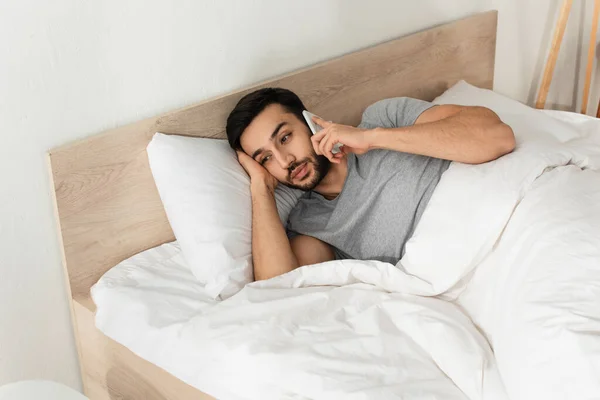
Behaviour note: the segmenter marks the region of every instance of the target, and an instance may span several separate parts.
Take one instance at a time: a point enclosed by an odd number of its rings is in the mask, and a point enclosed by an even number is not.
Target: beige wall
[[[0,145],[0,383],[37,378],[51,379],[81,388],[56,237],[44,154],[50,147],[181,106],[370,45],[485,10],[499,9],[499,24],[495,87],[501,93],[531,104],[560,2],[556,0],[427,0],[413,1],[383,0],[305,0],[301,2],[274,0],[178,0],[174,1],[120,0],[89,1],[73,0],[0,0]],[[584,21],[581,2],[576,1],[548,102],[558,108],[573,109],[576,102],[577,67],[584,68],[582,45],[587,46],[590,18]]]

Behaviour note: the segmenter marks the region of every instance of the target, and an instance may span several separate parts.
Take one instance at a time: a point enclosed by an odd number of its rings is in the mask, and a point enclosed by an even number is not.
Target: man
[[[325,128],[313,136],[302,115],[305,106],[295,93],[281,88],[264,88],[251,93],[242,98],[228,117],[226,129],[230,145],[237,151],[239,162],[250,176],[252,201],[252,245],[255,280],[267,279],[290,271],[300,266],[342,258],[372,259],[396,263],[403,255],[405,242],[409,239],[441,176],[451,161],[476,164],[490,161],[512,151],[516,145],[512,129],[501,121],[497,115],[487,108],[452,105],[436,105],[412,98],[393,98],[377,102],[367,108],[357,128],[314,118],[315,123]],[[273,194],[278,183],[306,191],[290,214],[287,233],[279,219]],[[334,155],[331,150],[336,143],[342,144],[341,151]]]

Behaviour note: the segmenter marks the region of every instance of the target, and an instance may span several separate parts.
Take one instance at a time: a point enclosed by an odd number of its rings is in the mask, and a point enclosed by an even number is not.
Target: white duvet
[[[143,254],[109,271],[93,289],[94,300],[98,304],[96,323],[103,332],[144,358],[160,366],[182,380],[220,399],[505,399],[492,353],[487,342],[467,317],[454,304],[438,299],[401,293],[405,276],[392,265],[375,261],[337,261],[304,267],[280,277],[247,285],[241,292],[227,300],[216,303],[202,295],[202,287],[196,283],[189,284],[193,277],[183,264],[176,244],[167,244],[156,250],[150,260]]]
[[[559,122],[532,131],[520,116],[501,115],[517,132],[518,150],[494,162],[476,166],[453,163],[440,182],[399,265],[371,261],[336,261],[303,267],[268,281],[251,283],[235,296],[218,303],[208,299],[183,264],[175,244],[163,245],[150,260],[142,254],[113,268],[93,287],[92,294],[97,306],[96,324],[102,332],[186,382],[218,398],[245,399],[581,399],[600,398],[600,172],[600,133],[597,125],[569,125]]]

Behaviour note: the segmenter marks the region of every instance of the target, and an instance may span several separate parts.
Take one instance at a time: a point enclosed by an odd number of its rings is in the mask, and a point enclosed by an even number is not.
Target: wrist
[[[371,150],[378,149],[382,148],[382,137],[384,136],[385,132],[385,128],[377,127],[376,128],[370,129],[367,136],[368,138],[368,150]]]
[[[274,188],[271,187],[266,181],[259,179],[255,180],[251,180],[250,188],[251,190],[251,194],[256,195],[267,195],[274,196]]]

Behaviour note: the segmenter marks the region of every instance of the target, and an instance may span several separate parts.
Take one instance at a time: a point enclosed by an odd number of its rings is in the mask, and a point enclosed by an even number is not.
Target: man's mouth
[[[291,179],[297,179],[295,178],[301,179],[305,176],[308,171],[308,164],[309,163],[305,162],[299,166],[294,169],[291,175]]]

